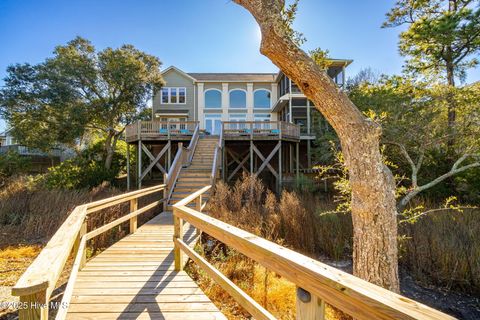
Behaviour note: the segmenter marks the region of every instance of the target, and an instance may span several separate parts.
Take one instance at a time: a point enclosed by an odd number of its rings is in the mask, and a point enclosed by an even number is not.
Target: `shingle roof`
[[[242,82],[271,82],[275,81],[276,73],[186,73],[198,81],[226,81],[233,82],[231,81]]]

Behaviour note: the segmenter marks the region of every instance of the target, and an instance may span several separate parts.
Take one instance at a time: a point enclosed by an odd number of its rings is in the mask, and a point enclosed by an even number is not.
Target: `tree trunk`
[[[114,153],[114,144],[116,140],[115,137],[115,133],[112,131],[110,131],[107,136],[106,140],[105,141],[105,148],[106,156],[104,165],[105,169],[109,170],[111,167],[112,162]]]
[[[288,36],[281,14],[284,4],[284,0],[233,0],[249,10],[261,27],[262,39],[260,51],[284,72],[291,80],[295,82],[306,96],[313,101],[317,109],[322,113],[338,134],[348,169],[352,192],[352,211],[354,238],[354,248],[353,252],[354,274],[368,281],[394,291],[399,292],[397,246],[397,214],[394,192],[395,186],[392,174],[383,163],[379,147],[381,128],[376,124],[365,118],[356,107],[328,76],[306,53],[296,46]]]

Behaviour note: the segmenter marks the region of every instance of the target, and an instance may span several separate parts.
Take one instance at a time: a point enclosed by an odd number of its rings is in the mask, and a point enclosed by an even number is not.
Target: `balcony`
[[[281,121],[227,121],[222,123],[222,131],[225,140],[246,140],[250,139],[255,140],[277,140],[281,139],[288,140],[298,140],[300,137],[300,127],[294,124]]]
[[[140,140],[168,140],[172,138],[180,140],[190,140],[199,122],[197,121],[138,121],[126,126],[125,133],[127,142],[132,142]]]

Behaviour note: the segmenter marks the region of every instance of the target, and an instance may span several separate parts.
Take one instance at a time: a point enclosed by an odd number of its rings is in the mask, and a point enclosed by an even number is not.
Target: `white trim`
[[[172,65],[173,66],[170,66],[161,72],[162,75],[166,73],[171,70],[174,70],[181,74],[190,79],[194,82],[198,81],[197,80],[188,74],[183,71]]]
[[[253,91],[253,109],[256,110],[270,110],[272,107],[272,91],[268,89],[262,88],[258,88]],[[258,91],[263,91],[261,90],[266,91],[270,94],[269,102],[270,100],[269,106],[264,108],[256,107],[255,106],[255,93]]]
[[[187,104],[187,88],[185,87],[169,87],[165,86],[160,88],[160,104],[163,105],[183,105]],[[166,103],[163,102],[163,89],[168,89],[168,102]],[[172,94],[172,89],[176,89],[176,94],[177,102],[172,103],[171,100]],[[184,89],[184,93],[185,101],[183,102],[179,102],[180,95],[179,93],[180,89]]]
[[[204,109],[209,110],[222,110],[222,90],[215,88],[208,88],[203,91],[203,98],[204,104],[203,102]],[[206,98],[206,93],[209,91],[216,91],[220,93],[220,99],[221,97],[220,103],[220,107],[207,107],[205,102]]]

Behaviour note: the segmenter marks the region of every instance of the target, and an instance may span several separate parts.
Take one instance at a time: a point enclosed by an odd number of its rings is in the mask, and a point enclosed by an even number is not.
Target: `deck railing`
[[[198,125],[199,121],[140,121],[140,120],[126,126],[125,133],[126,141],[129,142],[141,139],[149,139],[162,137],[167,138],[174,136],[193,136]]]
[[[264,137],[289,138],[298,139],[300,136],[300,129],[297,125],[281,121],[226,121],[222,123],[222,130],[225,138],[243,136],[253,138]]]
[[[165,184],[143,189],[78,206],[70,214],[37,257],[20,278],[12,289],[12,295],[19,296],[22,306],[19,310],[19,320],[35,319],[48,320],[49,302],[52,293],[64,268],[70,253],[75,257],[74,262],[61,303],[56,316],[56,320],[61,320],[65,318],[67,312],[67,308],[73,292],[73,288],[78,272],[86,263],[86,247],[87,241],[129,220],[130,234],[137,230],[137,217],[141,214],[156,207],[165,201]],[[87,220],[90,215],[109,207],[123,203],[130,201],[130,208],[129,213],[115,220],[93,230],[87,230]],[[138,208],[138,199],[145,196],[163,191],[163,197],[159,200]]]
[[[219,136],[219,138],[216,144],[214,154],[212,165],[211,178],[211,185],[214,185],[216,181],[219,169],[219,165],[221,161],[221,155],[223,148],[223,129],[222,127]]]
[[[200,255],[190,248],[183,240],[183,226],[184,220],[190,224],[234,249],[288,280],[297,286],[297,319],[311,320],[316,319],[324,319],[325,303],[328,303],[356,319],[437,319],[455,319],[448,315],[400,295],[399,295],[291,250],[259,237],[202,213],[202,195],[212,187],[206,186],[177,203],[173,206],[174,224],[174,244],[175,266],[176,270],[180,270],[184,267],[182,251],[198,265],[256,319],[275,319],[272,315],[214,267]],[[196,203],[195,209],[186,206],[192,202]]]

